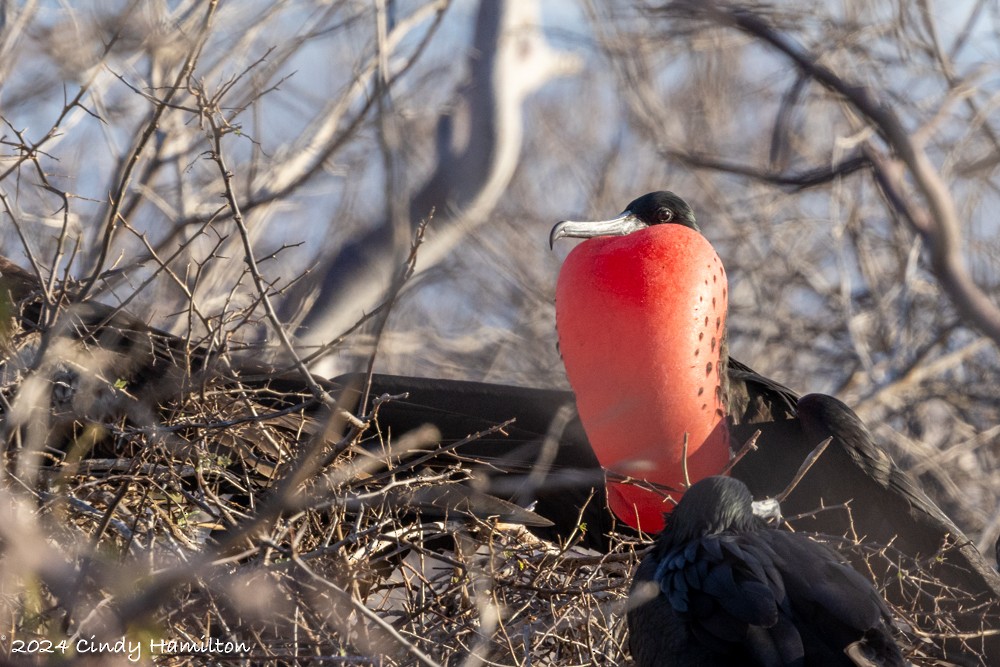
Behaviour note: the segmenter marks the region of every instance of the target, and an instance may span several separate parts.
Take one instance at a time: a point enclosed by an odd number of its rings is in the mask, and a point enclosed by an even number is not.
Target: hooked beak
[[[554,245],[555,241],[561,238],[591,238],[601,236],[624,236],[649,226],[640,220],[630,211],[626,210],[613,219],[601,221],[562,221],[555,225],[550,232],[550,250]]]

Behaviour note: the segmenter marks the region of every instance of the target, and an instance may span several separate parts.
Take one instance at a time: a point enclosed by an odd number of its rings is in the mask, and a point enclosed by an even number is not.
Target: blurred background
[[[731,285],[730,342],[734,356],[799,392],[830,392],[854,406],[902,466],[910,470],[981,547],[991,551],[999,532],[998,260],[1000,193],[1000,9],[989,0],[728,3],[559,0],[380,0],[45,2],[0,3],[1,254],[47,279],[80,279],[89,298],[126,306],[153,326],[253,347],[283,364],[291,354],[276,334],[279,324],[314,370],[329,375],[373,365],[379,371],[551,387],[567,386],[555,342],[553,292],[560,264],[570,245],[548,250],[548,230],[560,219],[608,218],[648,190],[671,189],[687,199],[727,267]]]

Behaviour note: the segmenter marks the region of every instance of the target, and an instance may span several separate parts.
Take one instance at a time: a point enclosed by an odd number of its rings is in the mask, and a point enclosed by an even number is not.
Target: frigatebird
[[[654,192],[633,200],[617,218],[592,223],[564,221],[552,228],[550,244],[563,237],[586,238],[569,254],[560,273],[556,294],[557,325],[561,352],[585,430],[604,467],[669,487],[673,501],[682,496],[685,481],[721,472],[734,443],[741,443],[759,428],[758,451],[745,456],[731,471],[759,497],[777,495],[818,444],[829,437],[832,441],[782,504],[790,515],[838,505],[842,510],[814,513],[804,528],[834,535],[854,535],[870,545],[887,545],[912,558],[931,558],[936,564],[929,569],[943,584],[963,590],[990,609],[984,616],[956,604],[962,631],[977,635],[976,647],[990,646],[987,655],[1000,656],[1000,639],[983,631],[999,624],[1000,580],[967,538],[877,443],[853,411],[835,398],[815,394],[802,397],[729,357],[726,332],[727,280],[721,260],[699,230],[692,209],[673,192]],[[662,513],[670,509],[667,495],[632,485],[608,484],[610,508],[624,521],[648,531],[660,530]],[[895,602],[904,603],[921,598],[921,583],[901,578]],[[889,557],[878,573],[885,576],[894,568]],[[872,567],[858,560],[857,567]]]
[[[638,666],[726,667],[803,665],[903,667],[906,663],[893,637],[889,611],[869,580],[844,562],[832,549],[801,534],[770,528],[754,514],[751,493],[745,484],[731,477],[710,476],[690,486],[667,518],[665,527],[635,573],[627,615],[631,654]]]

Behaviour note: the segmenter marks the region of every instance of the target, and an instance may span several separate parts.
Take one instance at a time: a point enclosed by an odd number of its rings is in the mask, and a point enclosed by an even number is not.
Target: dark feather
[[[871,584],[830,549],[802,535],[769,528],[752,515],[750,492],[741,481],[724,477],[711,477],[694,484],[667,519],[667,526],[637,572],[633,590],[646,590],[645,581],[655,581],[661,594],[655,599],[638,602],[628,610],[630,646],[638,666],[689,665],[844,666],[855,665],[843,650],[854,643],[871,644],[882,657],[882,667],[902,667],[905,662],[891,635],[887,608]]]

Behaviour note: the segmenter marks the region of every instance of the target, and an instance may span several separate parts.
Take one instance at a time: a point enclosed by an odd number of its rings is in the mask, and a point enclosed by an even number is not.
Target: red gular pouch
[[[620,236],[603,236],[584,240],[567,257],[560,273],[556,291],[557,326],[561,352],[585,430],[602,465],[609,471],[675,489],[669,494],[676,502],[685,486],[685,439],[687,475],[692,483],[720,472],[729,461],[730,451],[722,396],[720,359],[727,307],[727,280],[723,264],[709,242],[697,230],[678,224],[658,224]],[[663,528],[663,514],[674,506],[664,495],[632,485],[612,482],[608,485],[609,506],[621,520],[646,532],[657,532]]]

